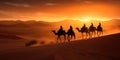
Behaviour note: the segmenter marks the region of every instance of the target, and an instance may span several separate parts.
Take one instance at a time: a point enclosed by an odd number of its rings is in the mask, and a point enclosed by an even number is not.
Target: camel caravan
[[[87,25],[84,24],[82,28],[75,27],[77,28],[75,29],[79,30],[77,31],[81,33],[82,37],[82,39],[91,38],[96,36],[97,34],[98,37],[102,35],[103,35],[103,29],[101,25],[101,23],[98,23],[100,24],[96,27],[95,28],[92,22],[89,28],[85,26]],[[64,36],[64,41],[65,43],[67,39],[69,43],[70,41],[70,40],[74,38],[75,40],[76,38],[76,36],[72,26],[71,25],[67,32],[64,30],[62,26],[60,26],[60,28],[57,32],[54,30],[51,31],[56,35],[57,35],[57,44],[58,42],[62,43],[61,35],[62,36]],[[84,37],[84,32],[86,34]]]

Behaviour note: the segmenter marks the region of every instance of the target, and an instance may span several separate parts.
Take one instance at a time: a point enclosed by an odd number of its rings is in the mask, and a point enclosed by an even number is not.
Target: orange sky
[[[120,1],[118,0],[108,0],[110,1],[106,0],[10,0],[12,1],[6,0],[1,0],[0,5],[0,20],[34,20],[47,21],[51,22],[58,21],[66,19],[81,20],[86,20],[86,21],[91,19],[92,21],[92,19],[97,20],[106,20],[113,19],[117,18],[116,19],[120,17],[120,12],[118,10],[120,9],[119,6]]]

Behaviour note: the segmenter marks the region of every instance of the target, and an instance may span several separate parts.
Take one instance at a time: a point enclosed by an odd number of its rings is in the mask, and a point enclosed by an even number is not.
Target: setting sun
[[[81,21],[85,22],[89,22],[92,18],[89,16],[85,17],[83,17]]]
[[[111,20],[111,18],[107,18],[97,17],[90,15],[92,16],[86,16],[80,19],[80,21],[85,22],[90,22],[91,20],[104,21]]]

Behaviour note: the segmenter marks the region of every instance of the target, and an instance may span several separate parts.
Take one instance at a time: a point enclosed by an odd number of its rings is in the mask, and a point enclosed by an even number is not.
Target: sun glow
[[[87,16],[82,18],[81,17],[80,21],[85,22],[90,22],[92,20],[103,21],[112,20],[110,18],[106,18],[98,17]]]
[[[83,22],[89,22],[92,18],[88,16],[86,17],[84,17],[80,20]]]

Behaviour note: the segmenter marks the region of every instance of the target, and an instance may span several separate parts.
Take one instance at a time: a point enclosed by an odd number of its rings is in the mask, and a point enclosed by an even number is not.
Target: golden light
[[[85,17],[84,17],[80,20],[83,22],[89,22],[92,18],[89,16]]]
[[[91,20],[104,21],[111,20],[111,18],[106,18],[93,16],[86,16],[80,19],[82,20],[79,21],[86,22],[90,22]]]

